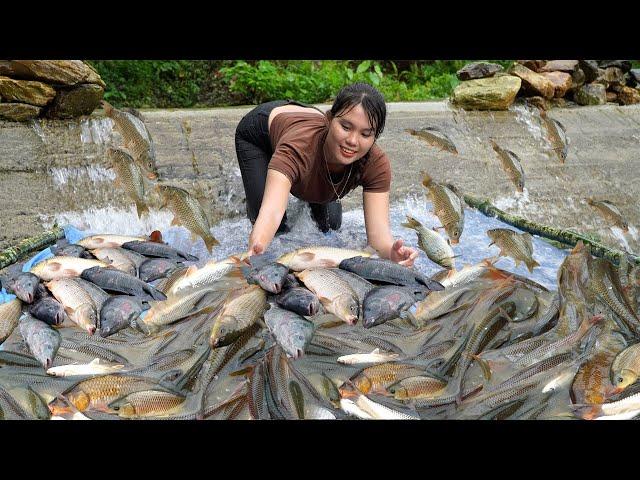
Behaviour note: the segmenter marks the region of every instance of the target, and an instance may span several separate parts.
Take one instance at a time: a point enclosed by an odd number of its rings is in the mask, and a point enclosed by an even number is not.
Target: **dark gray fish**
[[[26,314],[21,318],[19,327],[21,334],[33,355],[37,358],[45,369],[51,368],[55,356],[61,343],[61,334],[45,323],[35,318],[28,314]]]
[[[59,246],[55,245],[50,248],[54,256],[65,256],[82,258],[93,259],[95,258],[90,252],[80,245],[74,244],[67,244],[69,245]]]
[[[297,280],[297,279],[294,274],[289,273],[285,278],[284,285],[283,283],[282,290],[283,292],[288,289],[296,287],[300,287],[301,285]]]
[[[435,291],[444,290],[444,286],[438,282],[427,277],[416,271],[404,266],[390,260],[378,258],[366,258],[361,256],[357,256],[340,261],[339,268],[353,273],[370,281],[375,281],[406,286],[424,285],[428,290]]]
[[[52,297],[43,297],[28,307],[28,311],[33,317],[50,325],[60,325],[66,320],[70,320],[62,304]]]
[[[281,263],[273,262],[251,270],[245,270],[245,275],[248,283],[260,285],[264,290],[271,293],[278,294],[283,290],[283,286],[289,273],[289,268]]]
[[[141,301],[135,297],[124,295],[113,296],[105,301],[100,312],[100,325],[99,332],[101,337],[107,337],[131,325],[131,321],[138,318],[143,309]]]
[[[182,258],[189,261],[198,261],[199,258],[189,254],[180,251],[163,243],[160,243],[148,241],[131,241],[122,244],[122,248],[128,249],[149,257],[172,258]]]
[[[167,274],[178,266],[176,262],[166,258],[152,258],[143,262],[139,267],[138,275],[141,280],[145,282],[151,282],[167,276]]]
[[[295,359],[300,358],[303,354],[313,335],[314,329],[314,324],[302,316],[298,314],[271,304],[271,307],[264,314],[264,318],[267,326],[287,355]]]
[[[33,274],[34,273],[23,273],[18,276],[9,283],[9,287],[19,299],[26,303],[30,304],[34,302],[39,284],[40,284],[40,278]]]
[[[320,309],[320,303],[317,296],[305,288],[301,287],[294,287],[275,297],[277,304],[286,309],[304,316],[314,316]]]
[[[396,318],[404,316],[409,308],[418,301],[424,299],[426,291],[392,285],[375,287],[366,294],[363,303],[363,325],[366,329]]]
[[[91,282],[108,291],[113,291],[141,297],[145,298],[150,297],[155,300],[166,300],[166,295],[139,279],[122,271],[103,267],[93,267],[83,271],[80,277]]]

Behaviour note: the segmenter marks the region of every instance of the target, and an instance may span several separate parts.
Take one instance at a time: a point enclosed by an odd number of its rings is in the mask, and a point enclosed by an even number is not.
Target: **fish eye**
[[[622,376],[618,376],[616,379],[616,380],[618,384],[622,383],[624,379],[623,378]]]

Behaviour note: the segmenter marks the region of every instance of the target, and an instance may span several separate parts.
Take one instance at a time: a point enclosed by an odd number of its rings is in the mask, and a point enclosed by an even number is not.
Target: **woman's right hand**
[[[249,249],[247,253],[247,256],[259,255],[263,253],[265,249],[263,244],[260,242],[256,242],[250,245],[249,244]]]

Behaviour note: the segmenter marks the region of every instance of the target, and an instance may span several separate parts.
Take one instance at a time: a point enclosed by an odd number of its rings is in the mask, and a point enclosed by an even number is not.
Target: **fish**
[[[306,288],[300,287],[295,287],[287,290],[275,297],[276,303],[283,308],[304,316],[315,316],[320,310],[320,302],[317,296]]]
[[[525,181],[525,173],[520,160],[514,152],[502,148],[492,139],[489,140],[493,149],[496,152],[501,163],[502,169],[506,172],[508,177],[515,186],[517,191],[521,193],[524,191]]]
[[[61,337],[59,332],[52,328],[47,324],[34,318],[28,314],[24,314],[20,319],[19,329],[22,336],[31,352],[42,365],[46,369],[50,368],[61,344]]]
[[[345,249],[333,247],[317,246],[310,246],[301,248],[280,256],[276,261],[286,266],[291,270],[295,272],[300,272],[306,269],[315,268],[334,268],[338,266],[342,260],[356,256],[371,257],[371,252],[349,249]]]
[[[424,290],[393,285],[386,285],[373,288],[366,294],[363,304],[363,326],[367,329],[398,317],[403,318],[407,315],[411,315],[407,310],[418,301],[424,299],[425,295]]]
[[[98,260],[86,259],[74,257],[66,257],[60,256],[47,259],[38,263],[31,268],[30,272],[36,275],[42,280],[49,281],[80,276],[84,270],[94,267],[108,267],[106,263]]]
[[[43,297],[28,307],[27,311],[34,317],[50,325],[60,325],[69,318],[62,304],[57,300],[51,297]]]
[[[167,185],[156,184],[155,189],[159,193],[163,200],[163,207],[168,207],[175,215],[170,225],[182,225],[191,232],[193,241],[198,236],[202,238],[206,246],[207,250],[211,253],[214,246],[219,245],[219,241],[211,234],[211,227],[208,219],[200,203],[187,191],[181,188]]]
[[[116,175],[116,186],[120,186],[131,200],[135,202],[138,218],[149,214],[149,209],[144,200],[145,194],[144,176],[142,170],[127,151],[121,148],[107,148],[107,156]]]
[[[350,398],[360,393],[366,395],[370,393],[375,393],[384,395],[388,395],[388,387],[405,378],[421,375],[425,373],[424,368],[409,364],[388,362],[367,367],[353,376],[339,387],[339,390],[342,398]]]
[[[457,155],[458,153],[456,146],[446,134],[434,127],[426,127],[419,130],[409,129],[405,129],[406,132],[410,134],[426,141],[429,145],[437,147],[444,151],[446,151]]]
[[[357,407],[370,416],[371,419],[402,420],[419,420],[419,417],[415,415],[411,415],[394,410],[386,406],[371,400],[365,395],[358,395],[354,402]]]
[[[635,343],[624,350],[617,355],[611,366],[612,381],[614,388],[611,394],[617,394],[623,391],[630,385],[636,382],[640,374],[640,343]]]
[[[464,211],[463,202],[459,195],[447,186],[434,182],[430,175],[426,172],[422,172],[423,178],[422,184],[428,191],[428,195],[432,202],[434,214],[438,217],[450,240],[451,244],[458,244],[464,228]]]
[[[46,283],[47,288],[51,291],[54,296],[64,307],[66,312],[71,320],[90,334],[93,335],[97,327],[97,317],[98,315],[95,304],[88,293],[72,278],[56,280]]]
[[[343,321],[352,325],[356,323],[358,319],[360,311],[360,306],[357,296],[349,284],[333,272],[327,269],[319,268],[311,268],[295,274],[297,278],[303,282],[307,288],[315,294],[327,312],[332,313]]]
[[[4,350],[0,350],[0,366],[7,366],[30,367],[40,367],[40,362],[35,357],[21,353]]]
[[[215,286],[206,286],[186,292],[182,294],[169,296],[165,301],[149,301],[150,308],[145,315],[140,317],[136,321],[138,328],[146,334],[150,335],[158,331],[161,327],[172,323],[205,310],[213,310],[220,297],[220,293],[216,290]]]
[[[640,393],[635,394],[615,402],[600,404],[579,404],[571,405],[575,415],[586,420],[591,420],[599,417],[606,416],[619,415],[630,412],[640,410]]]
[[[447,289],[459,287],[479,279],[487,278],[493,280],[498,280],[507,278],[508,274],[494,266],[498,258],[488,258],[472,265],[465,265],[461,270],[444,270],[432,277],[433,279],[438,281]]]
[[[455,269],[455,256],[449,242],[445,241],[436,231],[425,228],[420,222],[407,214],[407,222],[402,224],[402,226],[415,230],[418,236],[418,245],[426,254],[430,260],[447,269]]]
[[[457,287],[448,287],[441,291],[431,293],[424,299],[419,301],[408,308],[408,312],[410,313],[417,325],[422,326],[427,322],[435,319],[463,308],[468,308],[471,304],[468,302],[458,303],[463,296],[468,292],[480,291],[481,285],[470,283]]]
[[[394,384],[390,385],[387,389],[389,393],[393,394],[396,400],[402,400],[418,398],[435,398],[441,395],[446,389],[447,383],[439,379],[427,376],[415,376],[405,378]]]
[[[120,371],[126,366],[122,364],[113,364],[102,361],[98,358],[96,358],[87,364],[76,364],[62,365],[48,368],[46,374],[59,377],[80,376],[87,376],[108,374]]]
[[[597,201],[591,198],[586,199],[587,204],[597,209],[598,211],[604,219],[623,230],[626,234],[629,229],[628,221],[623,216],[618,207],[610,201],[606,200]]]
[[[363,353],[344,355],[337,358],[337,362],[348,365],[372,363],[384,363],[394,361],[399,359],[400,355],[396,353],[381,352],[379,348],[375,348],[372,352],[361,354]]]
[[[547,133],[547,137],[551,145],[552,149],[563,164],[565,162],[568,152],[569,140],[566,134],[566,129],[563,124],[556,120],[547,116],[546,112],[540,108],[540,115],[542,122],[541,122]]]
[[[153,390],[142,391],[131,393],[126,396],[111,403],[109,407],[117,412],[119,417],[126,418],[138,418],[162,416],[166,416],[176,412],[184,403],[186,399],[185,396],[163,391]]]
[[[141,297],[144,299],[151,298],[155,300],[166,300],[166,295],[136,277],[115,269],[98,266],[86,269],[82,273],[80,277],[95,284],[107,291],[113,291]]]
[[[364,278],[349,271],[338,268],[330,268],[328,269],[334,272],[349,284],[357,295],[361,306],[367,293],[376,286]]]
[[[340,393],[338,389],[331,378],[329,378],[323,371],[321,374],[321,382],[322,388],[324,392],[325,397],[335,406],[339,405],[340,399],[341,398]]]
[[[437,291],[445,289],[440,283],[429,278],[417,271],[399,264],[390,260],[379,258],[367,258],[358,256],[340,261],[339,268],[352,272],[370,281],[375,281],[404,286],[417,286],[424,285],[428,291]]]
[[[19,322],[21,315],[21,302],[17,297],[5,303],[0,304],[0,344],[4,342],[11,334]]]
[[[136,266],[127,255],[121,253],[123,249],[119,247],[113,248],[100,248],[91,250],[92,254],[98,259],[116,269],[134,276],[138,275]]]
[[[123,243],[122,248],[127,249],[148,257],[152,257],[172,259],[182,259],[188,261],[198,261],[199,258],[188,253],[180,251],[166,244],[144,240],[136,240]]]
[[[130,151],[133,158],[150,180],[154,180],[158,179],[158,172],[156,164],[155,151],[154,145],[150,135],[144,123],[137,117],[127,112],[121,111],[115,108],[103,99],[100,103],[104,109],[107,116],[113,120],[115,128],[123,137],[125,148]]]
[[[292,379],[289,383],[289,389],[291,397],[292,397],[298,419],[305,420],[304,397],[299,383]]]
[[[168,273],[167,277],[161,279],[157,282],[156,287],[157,289],[166,295],[173,294],[172,290],[177,282],[183,278],[185,273],[189,267],[185,266],[180,266]]]
[[[273,262],[247,272],[247,282],[251,284],[258,284],[265,290],[270,293],[277,294],[281,293],[282,289],[287,277],[289,270],[287,266],[277,262]]]
[[[517,268],[523,261],[531,274],[534,268],[541,265],[533,259],[533,249],[532,236],[527,232],[520,234],[512,230],[503,228],[491,229],[486,232],[491,240],[490,246],[494,244],[500,248],[499,256],[510,256],[515,262]]]
[[[104,303],[110,298],[110,295],[101,288],[93,283],[86,280],[82,278],[74,278],[74,281],[84,290],[88,293],[94,303],[96,308],[96,312],[98,312],[98,322],[97,326],[100,327],[100,321],[101,319],[100,312]]]
[[[228,274],[232,277],[241,279],[242,275],[237,267],[241,261],[238,257],[232,256],[228,258],[220,261],[211,260],[199,269],[193,265],[187,268],[179,278],[176,278],[172,285],[165,289],[169,294],[176,294],[182,291],[206,286],[214,283],[223,277]]]
[[[146,237],[138,236],[130,236],[106,234],[98,234],[86,237],[78,241],[77,244],[89,250],[100,248],[112,248],[121,247],[124,243],[136,241],[145,241],[150,240]]]
[[[28,304],[33,303],[36,299],[36,294],[38,286],[40,283],[40,278],[32,273],[27,272],[19,275],[9,283],[9,287],[17,297],[19,299]]]
[[[266,293],[263,289],[256,285],[250,285],[249,287],[231,297],[225,303],[220,313],[216,314],[209,338],[209,343],[213,349],[228,345],[238,338],[241,334],[258,321],[263,315],[267,307]]]
[[[145,261],[139,266],[137,275],[143,282],[151,282],[166,277],[167,274],[178,266],[176,262],[165,258],[152,258]]]
[[[55,246],[50,247],[52,252],[56,256],[64,256],[84,258],[90,259],[95,258],[89,251],[80,245],[72,244],[61,246]]]
[[[290,358],[297,359],[302,356],[314,333],[314,324],[297,313],[281,308],[274,304],[270,304],[270,308],[264,313],[264,318],[269,330],[273,335],[278,343]]]
[[[142,304],[138,298],[131,296],[121,295],[111,296],[111,297],[105,301],[100,310],[100,322],[99,333],[101,337],[105,338],[131,325],[134,320],[137,320],[143,309]]]

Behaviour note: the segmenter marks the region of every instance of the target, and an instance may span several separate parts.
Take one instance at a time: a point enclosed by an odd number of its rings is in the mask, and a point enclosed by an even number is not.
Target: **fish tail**
[[[593,206],[594,204],[594,200],[590,197],[585,199],[588,205]]]
[[[145,214],[149,214],[149,209],[147,205],[141,200],[135,200],[138,217],[141,218]]]
[[[423,177],[423,181],[422,182],[423,186],[427,187],[427,188],[433,183],[433,179],[432,178],[426,171],[422,171],[421,173]]]
[[[114,108],[110,103],[103,99],[102,101],[101,99],[101,105],[102,107],[105,111],[106,115],[110,117],[112,114],[114,110]]]
[[[204,240],[207,249],[211,254],[213,247],[219,245],[219,241],[212,235],[208,235],[202,239]]]
[[[533,259],[529,259],[531,260],[526,260],[525,263],[530,273],[532,273],[533,269],[533,268],[538,267],[541,265],[536,261]]]
[[[423,225],[416,219],[408,215],[405,217],[407,218],[407,222],[406,223],[402,223],[402,226],[409,228],[415,229]]]
[[[571,408],[576,416],[580,417],[586,420],[591,420],[598,417],[602,416],[603,414],[602,406],[597,404],[575,404],[571,406]]]

